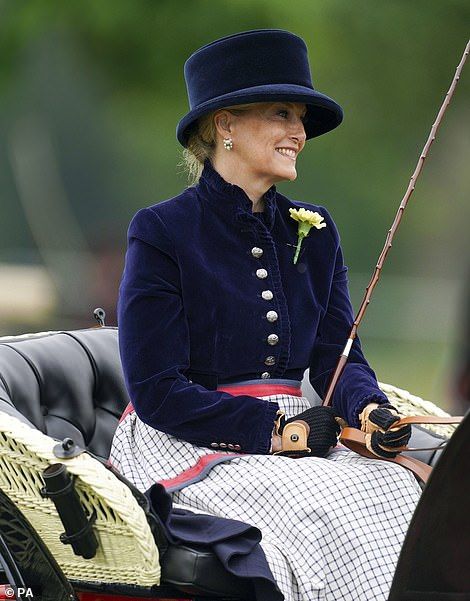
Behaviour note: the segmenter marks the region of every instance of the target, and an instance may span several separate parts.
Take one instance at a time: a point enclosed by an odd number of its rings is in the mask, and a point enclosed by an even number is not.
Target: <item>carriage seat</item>
[[[0,415],[6,413],[58,440],[68,437],[102,461],[108,458],[114,433],[121,415],[129,401],[119,357],[117,328],[104,326],[74,331],[47,332],[0,338]],[[160,551],[161,583],[165,596],[184,597],[181,592],[201,598],[223,595],[227,599],[253,599],[252,583],[241,581],[227,572],[214,554],[202,546],[165,545]]]
[[[23,419],[49,436],[61,440],[66,437],[72,438],[75,443],[103,459],[108,459],[113,435],[121,415],[129,400],[123,377],[118,348],[117,327],[95,327],[76,331],[50,332],[0,339],[0,409]]]
[[[11,414],[53,438],[61,440],[67,437],[102,460],[108,459],[114,432],[121,415],[130,400],[125,386],[119,354],[117,328],[102,326],[82,330],[49,332],[0,338],[0,412]],[[241,591],[219,564],[217,559],[202,549],[175,546],[162,559],[162,582],[186,591],[205,594],[210,590],[238,597]],[[429,447],[441,443],[443,439],[419,428],[414,428],[411,445]],[[309,383],[307,374],[302,384],[303,392],[314,405],[320,400]],[[431,451],[415,455],[432,465],[436,462],[439,452]],[[244,591],[245,598],[250,596]]]

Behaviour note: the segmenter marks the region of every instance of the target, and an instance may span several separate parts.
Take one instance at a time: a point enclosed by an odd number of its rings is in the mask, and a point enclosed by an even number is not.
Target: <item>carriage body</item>
[[[119,357],[117,328],[101,326],[82,330],[47,332],[0,339],[0,559],[4,572],[0,582],[15,584],[17,597],[27,599],[28,584],[42,588],[41,599],[93,601],[112,599],[208,599],[249,601],[255,597],[249,582],[245,587],[227,572],[214,554],[208,548],[165,544],[163,533],[150,524],[142,496],[106,466],[113,435],[121,415],[129,401]],[[87,515],[96,514],[93,525],[98,541],[98,548],[94,557],[87,559],[75,555],[70,544],[63,544],[59,537],[64,528],[52,501],[41,494],[44,469],[55,463],[64,463],[73,476],[75,488]],[[380,386],[402,413],[443,413],[432,404],[390,386]],[[436,432],[414,427],[413,446],[442,446],[453,430],[453,426],[435,426]],[[62,458],[57,456],[57,442],[71,438],[77,446],[86,451],[75,456]],[[432,466],[439,460],[440,450],[420,451],[416,456]],[[305,377],[303,391],[313,404],[319,400]]]

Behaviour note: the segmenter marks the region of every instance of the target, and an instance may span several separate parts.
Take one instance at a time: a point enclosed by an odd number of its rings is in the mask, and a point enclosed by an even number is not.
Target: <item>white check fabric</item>
[[[213,467],[204,479],[173,493],[174,504],[194,511],[243,521],[259,528],[262,533],[261,544],[272,572],[287,601],[386,601],[405,534],[420,493],[420,488],[411,473],[396,464],[364,458],[351,451],[338,446],[325,458],[308,457],[296,459],[270,455],[242,455]],[[174,477],[184,470],[194,465],[201,456],[220,451],[196,446],[158,431],[141,422],[135,413],[130,413],[119,425],[114,438],[110,458],[112,464],[143,492],[157,481]],[[288,395],[274,395],[263,399],[277,401],[288,417],[298,414],[310,406],[307,398]]]

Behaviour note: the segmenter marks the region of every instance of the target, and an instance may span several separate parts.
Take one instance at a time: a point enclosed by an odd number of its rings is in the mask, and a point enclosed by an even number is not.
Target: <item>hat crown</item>
[[[304,103],[307,108],[304,123],[307,139],[324,134],[340,124],[343,116],[341,107],[331,98],[314,89],[310,71],[306,43],[298,36],[282,29],[260,29],[246,31],[221,38],[201,47],[188,58],[184,66],[184,73],[190,107],[189,111],[179,122],[176,129],[177,139],[186,148],[192,133],[197,127],[198,119],[218,109],[243,104],[265,102],[283,102]]]
[[[291,84],[313,89],[312,81],[305,42],[300,37],[285,30],[270,29],[248,31],[227,36],[205,45],[192,54],[187,60],[184,67],[184,73],[190,107],[192,109],[214,98],[237,91],[264,85],[281,84]]]

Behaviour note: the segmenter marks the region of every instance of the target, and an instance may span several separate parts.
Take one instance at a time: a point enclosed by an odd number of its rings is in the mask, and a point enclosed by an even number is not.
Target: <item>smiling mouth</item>
[[[291,149],[285,148],[278,147],[280,148],[275,148],[276,151],[283,156],[291,160],[291,161],[295,161],[297,152]]]

